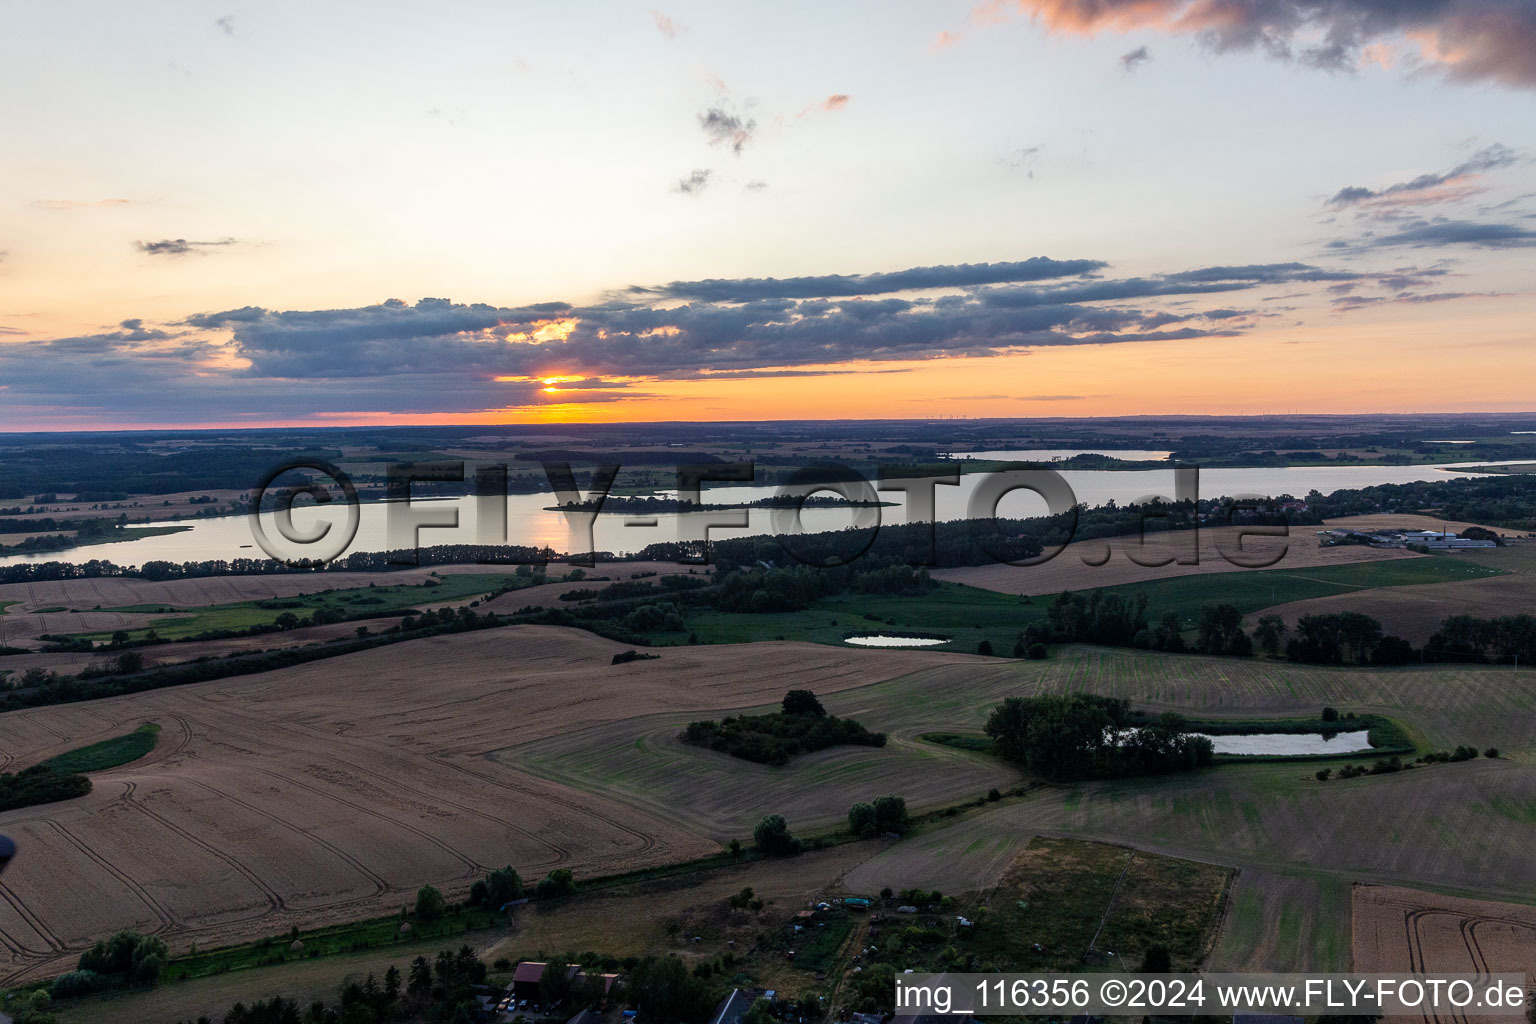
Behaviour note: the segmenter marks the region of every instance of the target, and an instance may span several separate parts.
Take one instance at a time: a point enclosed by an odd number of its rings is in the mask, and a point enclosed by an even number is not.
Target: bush
[[[535,895],[541,899],[548,899],[566,896],[576,893],[577,888],[572,871],[564,868],[553,869],[544,879],[542,879],[535,885]]]
[[[978,645],[978,655],[990,657],[993,656],[993,648],[989,640],[983,638]]]
[[[1042,643],[1036,642],[1029,645],[1026,651],[1026,657],[1030,660],[1045,660],[1048,656],[1048,648]]]
[[[1149,946],[1145,952],[1139,968],[1139,973],[1170,973],[1172,969],[1172,963],[1170,951],[1166,946],[1159,944]]]
[[[75,970],[56,977],[51,984],[49,991],[52,999],[64,999],[89,994],[103,987],[106,979],[92,970]]]
[[[1499,752],[1497,748],[1493,747],[1489,747],[1484,752],[1484,757],[1490,759],[1495,759],[1499,757]]]

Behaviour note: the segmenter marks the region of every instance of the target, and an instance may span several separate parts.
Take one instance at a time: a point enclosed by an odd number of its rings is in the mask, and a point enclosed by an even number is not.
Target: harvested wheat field
[[[314,645],[354,636],[357,629],[364,627],[377,634],[400,623],[399,615],[302,627],[284,631],[209,640],[192,640],[139,646],[131,649],[143,658],[146,666],[152,667],[241,653],[249,653]],[[121,651],[107,649],[94,651],[44,652],[40,651],[0,657],[0,671],[9,670],[19,675],[32,667],[63,674],[75,674],[90,666],[106,667]],[[0,617],[0,628],[4,627],[4,619]]]
[[[1356,970],[1364,972],[1523,973],[1536,977],[1536,906],[1475,900],[1392,886],[1360,885],[1353,889],[1353,945]]]
[[[1511,574],[1503,576],[1447,583],[1376,588],[1281,604],[1264,609],[1263,615],[1280,615],[1290,629],[1301,616],[1352,611],[1363,613],[1379,620],[1385,633],[1399,636],[1421,646],[1439,627],[1443,619],[1452,615],[1467,614],[1482,618],[1494,618],[1536,608],[1536,574]]]
[[[1000,761],[918,740],[918,725],[899,701],[872,715],[835,695],[824,699],[829,714],[855,718],[868,729],[889,733],[888,744],[881,748],[847,746],[801,755],[784,767],[771,767],[683,743],[677,734],[693,719],[737,713],[737,709],[688,714],[656,715],[551,737],[494,753],[494,759],[545,777],[620,800],[638,810],[662,816],[721,841],[750,836],[753,827],[766,813],[785,813],[796,827],[833,825],[845,819],[850,804],[890,793],[901,794],[915,811],[979,796],[994,787],[1008,787],[1021,781],[1018,772]],[[749,711],[761,714],[776,708],[764,705]]]
[[[1523,532],[1503,527],[1460,521],[1450,521],[1419,514],[1380,513],[1327,519],[1323,521],[1325,527],[1352,529],[1364,531],[1387,530],[1422,531],[1447,531],[1456,534],[1473,527],[1487,529],[1506,537],[1519,537]]]
[[[782,695],[787,680],[829,694],[958,659],[930,652],[870,652],[791,644],[668,650],[662,658],[613,666],[612,655],[624,648],[582,632],[544,627],[511,627],[421,640],[269,673],[0,716],[3,767],[11,771],[67,750],[129,731],[147,719],[163,726],[156,751],[137,762],[94,776],[94,792],[77,800],[0,813],[0,829],[21,848],[0,890],[0,984],[71,968],[80,949],[118,927],[161,933],[176,949],[211,945],[395,910],[429,881],[456,898],[489,869],[509,862],[534,879],[559,865],[588,876],[697,857],[719,846],[673,821],[532,776],[480,755],[518,738],[539,738],[629,716],[764,702]]]
[[[1178,576],[1242,571],[1253,568],[1297,569],[1394,559],[1424,557],[1405,550],[1348,545],[1320,547],[1313,527],[1294,527],[1286,537],[1249,536],[1239,541],[1239,527],[1218,527],[1199,530],[1199,564],[1144,566],[1130,560],[1129,551],[1145,562],[1156,562],[1174,555],[1185,557],[1190,531],[1150,534],[1143,549],[1135,537],[1117,537],[1073,542],[1047,562],[1032,566],[1014,566],[1001,563],[933,571],[933,578],[1011,594],[1041,595],[1086,588],[1138,583]],[[1222,555],[1224,550],[1233,559],[1247,564],[1237,565]],[[1113,552],[1107,561],[1094,565],[1104,559],[1106,550]]]
[[[56,607],[79,612],[142,605],[190,608],[292,597],[331,590],[422,584],[436,575],[456,573],[494,574],[502,570],[495,566],[473,565],[446,565],[385,572],[332,571],[308,573],[215,576],[157,581],[131,577],[109,576],[6,584],[0,585],[0,604],[15,602],[7,611],[13,615],[35,613],[39,608]]]
[[[1465,899],[1400,887],[1360,885],[1353,889],[1353,951],[1356,971],[1374,973],[1522,973],[1529,979],[1536,975],[1536,906]],[[1505,1017],[1484,1019],[1526,1020],[1522,1012]],[[1431,1021],[1432,1013],[1417,1017],[1387,1018]]]

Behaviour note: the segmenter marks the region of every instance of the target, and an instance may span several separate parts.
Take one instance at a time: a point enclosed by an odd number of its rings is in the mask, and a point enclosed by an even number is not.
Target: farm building
[[[1477,540],[1460,537],[1452,533],[1439,531],[1412,531],[1401,534],[1404,544],[1419,544],[1434,550],[1449,550],[1493,548],[1498,545],[1492,540]]]
[[[516,1001],[527,1000],[531,1003],[540,1001],[541,997],[540,986],[547,963],[526,961],[518,964],[514,971],[512,981],[506,992]],[[578,985],[585,984],[587,977],[578,965],[571,964],[567,968],[567,976]],[[606,973],[601,976],[605,993],[611,990],[614,983],[618,979],[618,974]]]

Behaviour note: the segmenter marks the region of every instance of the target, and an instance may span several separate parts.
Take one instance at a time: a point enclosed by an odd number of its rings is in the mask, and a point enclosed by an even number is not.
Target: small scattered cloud
[[[956,45],[961,40],[962,34],[945,30],[938,33],[931,44],[930,49],[936,51],[947,49]]]
[[[756,121],[728,111],[722,106],[710,106],[706,111],[697,115],[700,126],[708,137],[711,145],[728,144],[737,155],[741,153],[745,145],[750,142],[757,127]]]
[[[182,256],[197,253],[202,253],[206,250],[240,244],[237,239],[229,238],[213,241],[192,241],[179,238],[147,242],[139,241],[134,243],[136,248],[144,254],[152,256]]]
[[[656,29],[669,40],[674,40],[680,35],[688,31],[686,26],[658,10],[652,10],[651,15]]]
[[[687,195],[697,195],[703,192],[709,183],[712,173],[711,169],[695,169],[685,178],[679,180],[674,191]]]
[[[1149,46],[1143,45],[1119,56],[1118,62],[1122,70],[1126,72],[1133,72],[1140,66],[1153,58]]]
[[[1025,170],[1028,178],[1032,180],[1035,176],[1034,166],[1040,157],[1043,147],[1038,145],[1013,150],[1002,162],[1005,166],[1017,170]]]
[[[227,36],[233,36],[235,33],[235,16],[232,14],[219,17],[215,21],[215,26]]]
[[[746,191],[759,191],[769,188],[768,182],[760,180],[755,180],[747,182],[743,187]]]

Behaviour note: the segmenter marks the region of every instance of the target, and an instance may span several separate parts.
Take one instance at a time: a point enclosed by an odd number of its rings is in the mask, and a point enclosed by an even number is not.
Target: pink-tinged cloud
[[[978,24],[993,24],[1012,15],[1028,17],[1051,31],[1081,34],[1154,30],[1174,34],[1193,34],[1217,52],[1261,49],[1270,55],[1335,70],[1392,63],[1397,53],[1408,54],[1456,79],[1492,81],[1515,87],[1536,87],[1536,4],[1528,0],[1199,0],[989,0],[973,9],[972,20]]]
[[[851,102],[851,96],[847,94],[837,93],[830,95],[824,99],[810,103],[796,116],[801,118],[820,113],[834,113],[842,110]]]
[[[651,14],[657,30],[668,39],[675,39],[681,34],[688,30],[685,26],[658,10],[652,10]]]

